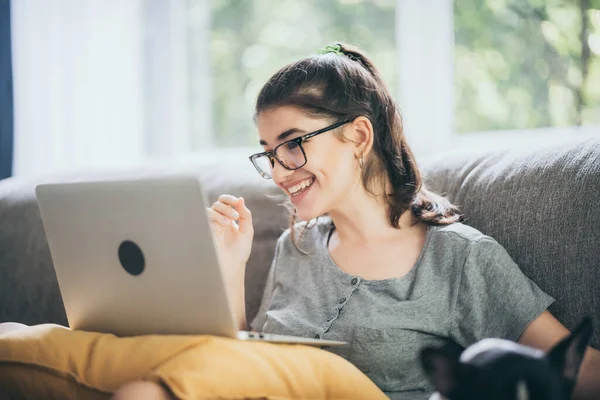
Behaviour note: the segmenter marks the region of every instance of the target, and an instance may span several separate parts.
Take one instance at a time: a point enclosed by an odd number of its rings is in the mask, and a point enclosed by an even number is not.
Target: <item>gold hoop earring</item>
[[[364,160],[362,155],[359,159],[359,165],[362,170],[364,166]]]

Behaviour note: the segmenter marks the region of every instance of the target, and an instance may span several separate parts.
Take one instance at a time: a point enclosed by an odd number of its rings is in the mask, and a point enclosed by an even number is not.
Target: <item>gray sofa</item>
[[[517,149],[486,151],[462,151],[419,160],[430,189],[448,196],[466,215],[466,223],[494,237],[504,246],[527,275],[557,300],[550,310],[571,330],[584,315],[593,315],[594,321],[593,347],[600,347],[600,138],[587,138],[535,149]],[[255,226],[255,238],[246,278],[248,319],[252,318],[257,311],[276,240],[287,225],[286,211],[281,205],[281,193],[271,182],[261,179],[245,157],[232,157],[210,162],[175,166],[156,163],[139,169],[40,177],[36,180],[10,179],[0,182],[0,321],[16,321],[28,324],[51,322],[61,324],[67,323],[34,193],[35,184],[42,182],[68,181],[120,177],[138,177],[194,171],[205,184],[211,201],[223,192],[244,196],[253,214]]]

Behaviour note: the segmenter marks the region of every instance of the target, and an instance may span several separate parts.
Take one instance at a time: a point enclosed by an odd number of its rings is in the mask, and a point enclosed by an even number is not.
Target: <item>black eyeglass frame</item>
[[[255,161],[260,157],[265,156],[269,157],[270,165],[274,165],[273,159],[276,159],[278,163],[288,170],[292,171],[303,167],[307,162],[307,157],[304,149],[302,145],[305,141],[314,137],[320,134],[325,133],[353,121],[353,119],[348,119],[333,124],[318,130],[281,143],[275,147],[272,151],[268,151],[254,154],[248,157],[255,168],[262,177],[266,179],[272,179],[272,176],[269,176],[263,172]],[[282,146],[290,143],[293,142],[297,144],[302,152],[304,159],[304,163],[298,167],[292,168],[285,165],[277,156],[277,149]]]

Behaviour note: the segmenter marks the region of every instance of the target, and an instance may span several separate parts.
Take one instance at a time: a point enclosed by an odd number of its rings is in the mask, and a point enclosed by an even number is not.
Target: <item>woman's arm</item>
[[[229,293],[230,303],[233,308],[233,311],[236,318],[236,323],[239,330],[247,330],[248,328],[246,319],[245,300],[245,289],[244,274],[242,271],[238,276],[234,276],[229,283]],[[245,272],[245,265],[241,270]]]
[[[518,341],[519,343],[546,351],[550,350],[556,344],[570,333],[550,312],[545,311],[528,326],[522,334]],[[588,347],[584,356],[573,398],[576,400],[600,399],[600,352],[590,347]]]

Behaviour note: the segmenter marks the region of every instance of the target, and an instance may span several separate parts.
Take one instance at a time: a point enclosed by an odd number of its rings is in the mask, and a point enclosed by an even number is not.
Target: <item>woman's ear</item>
[[[369,153],[373,145],[374,135],[372,122],[367,118],[363,116],[360,116],[352,121],[352,137],[350,138],[354,146],[356,154],[354,155],[358,158],[365,156]]]

